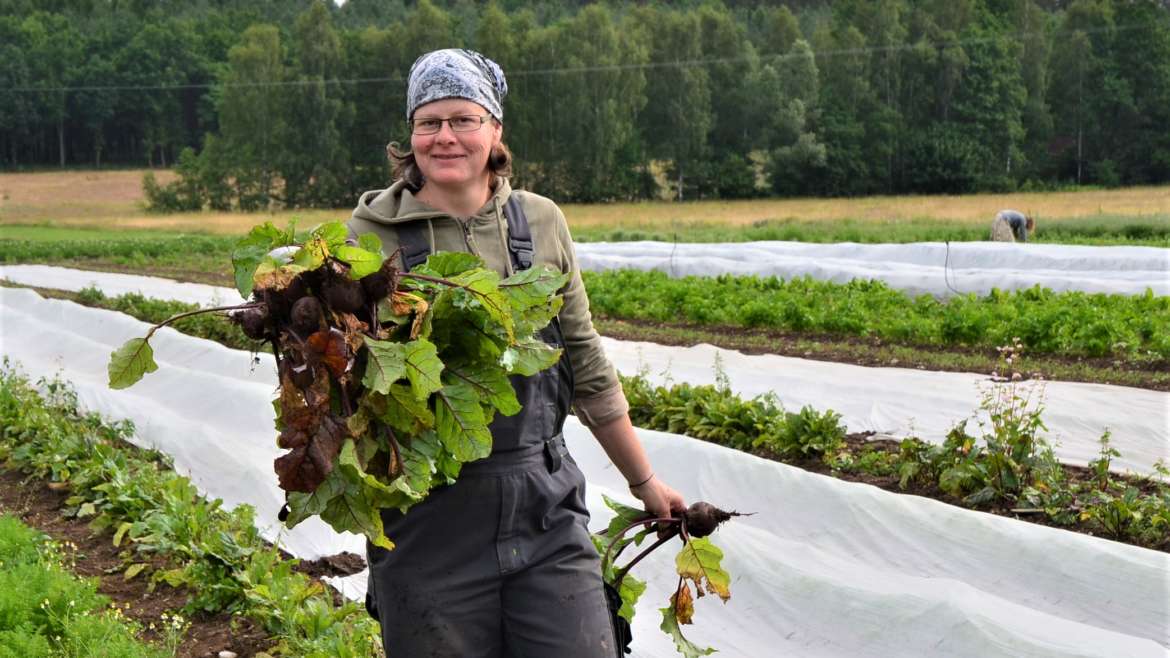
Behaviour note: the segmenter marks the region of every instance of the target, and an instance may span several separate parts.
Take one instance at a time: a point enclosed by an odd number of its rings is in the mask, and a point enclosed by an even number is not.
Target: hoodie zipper
[[[470,253],[477,256],[480,256],[476,247],[472,234],[470,219],[456,218],[456,220],[462,229],[464,236],[466,246]]]

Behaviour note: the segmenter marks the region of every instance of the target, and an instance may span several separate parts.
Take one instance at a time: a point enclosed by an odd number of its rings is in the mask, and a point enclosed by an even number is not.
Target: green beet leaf
[[[436,427],[439,438],[443,445],[458,461],[465,462],[480,459],[488,456],[491,452],[492,440],[476,391],[471,385],[458,381],[443,386],[435,398]]]
[[[534,267],[517,273],[501,282],[499,288],[507,299],[514,311],[519,313],[533,307],[548,303],[550,296],[559,290],[568,282],[570,275],[560,273],[549,267],[545,266],[540,268]]]
[[[510,373],[528,376],[535,374],[557,363],[563,350],[551,346],[536,338],[526,338],[507,348],[501,357],[500,364]]]
[[[354,415],[365,414],[388,425],[397,433],[401,433],[400,438],[412,436],[425,429],[433,427],[434,417],[425,400],[420,400],[414,396],[412,389],[407,384],[395,383],[390,386],[387,395],[370,390],[362,397],[358,412]]]
[[[463,462],[457,459],[447,451],[441,451],[438,456],[437,463],[438,472],[435,476],[435,486],[453,484],[459,476]]]
[[[132,338],[112,353],[108,366],[109,387],[113,389],[124,389],[138,382],[145,374],[156,371],[158,367],[153,357],[153,351],[146,338]]]
[[[625,505],[603,494],[603,500],[607,507],[615,512],[615,516],[611,520],[604,534],[611,538],[616,537],[618,533],[636,521],[651,518],[650,514],[644,510]]]
[[[329,254],[328,246],[322,239],[314,238],[307,242],[297,251],[292,260],[292,264],[304,270],[312,270],[316,269],[322,265]]]
[[[342,470],[343,476],[352,484],[356,485],[374,508],[392,508],[405,509],[422,499],[423,495],[410,487],[405,478],[397,477],[388,484],[367,473],[361,465],[355,443],[347,439],[338,455],[336,467]]]
[[[383,254],[383,243],[376,233],[366,233],[358,237],[358,246],[364,250],[378,254]]]
[[[358,464],[352,440],[347,439],[338,456],[338,468],[334,468],[326,482],[335,478],[340,481],[340,491],[325,503],[325,507],[319,514],[324,521],[339,532],[347,531],[365,535],[373,544],[391,550],[395,546],[385,535],[379,509],[390,497],[387,493],[388,487],[379,483],[372,485],[376,480],[365,475]],[[354,475],[360,471],[364,477]],[[290,511],[292,506],[290,497]]]
[[[564,302],[563,297],[557,296],[548,303],[530,307],[524,311],[514,313],[514,321],[516,335],[526,335],[537,332],[549,324],[551,320],[559,314]]]
[[[351,532],[364,535],[375,545],[390,550],[394,549],[394,544],[385,536],[383,523],[375,501],[366,495],[366,490],[353,484],[346,492],[330,501],[326,508],[319,516],[337,532]]]
[[[414,270],[421,274],[443,278],[473,270],[485,267],[485,263],[480,257],[470,253],[462,252],[438,252],[429,256],[424,264]]]
[[[335,467],[326,477],[324,481],[311,493],[291,492],[287,494],[287,502],[289,509],[289,514],[284,522],[287,527],[292,528],[309,517],[322,514],[333,499],[341,495],[347,486],[344,476]]]
[[[714,653],[716,649],[710,648],[701,648],[691,642],[683,636],[673,606],[673,605],[659,609],[663,616],[663,620],[659,628],[668,635],[674,642],[677,651],[687,658],[696,658]]]
[[[292,225],[285,231],[278,229],[269,221],[261,225],[255,226],[250,230],[249,234],[236,243],[231,255],[236,285],[241,295],[246,298],[250,296],[253,288],[253,275],[257,267],[273,248],[294,244],[294,229]]]
[[[435,482],[435,477],[438,472],[438,459],[442,449],[436,433],[432,431],[425,431],[411,437],[400,446],[400,455],[402,460],[403,474],[407,484],[412,490],[425,494]]]
[[[387,406],[387,412],[383,417],[393,425],[403,427],[405,431],[413,433],[418,426],[429,428],[434,426],[434,416],[425,400],[421,400],[415,396],[411,387],[401,384],[395,384],[390,387],[390,400]]]
[[[514,325],[511,308],[506,298],[500,290],[499,285],[499,275],[493,271],[485,270],[474,270],[453,277],[449,280],[464,287],[464,290],[485,310],[491,319],[503,329],[509,341],[515,341]]]
[[[340,260],[349,264],[350,268],[349,276],[353,279],[359,279],[375,272],[381,268],[384,258],[379,251],[369,251],[363,248],[350,246],[344,244],[336,248],[334,255]]]
[[[439,360],[436,346],[428,340],[421,338],[405,343],[406,375],[410,382],[411,388],[416,398],[422,400],[442,387],[440,376],[444,364]]]
[[[444,379],[461,381],[473,387],[482,402],[489,403],[504,416],[514,415],[521,410],[521,406],[515,395],[515,390],[506,373],[500,369],[485,367],[467,359],[447,363],[445,371],[449,376]]]
[[[405,344],[389,341],[380,341],[366,337],[365,342],[368,353],[368,357],[362,383],[367,389],[383,394],[389,393],[391,384],[405,377],[407,372]]]
[[[344,222],[328,222],[320,225],[314,229],[311,234],[315,238],[321,239],[327,247],[330,253],[336,254],[338,248],[346,244],[348,236],[348,229]]]
[[[617,613],[631,623],[635,614],[637,602],[646,589],[647,585],[645,582],[633,577],[627,573],[623,578],[618,589],[622,604]]]

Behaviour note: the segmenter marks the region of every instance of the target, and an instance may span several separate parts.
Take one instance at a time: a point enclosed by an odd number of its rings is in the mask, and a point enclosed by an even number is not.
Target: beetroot
[[[322,287],[321,296],[333,311],[354,313],[363,308],[365,304],[365,297],[362,286],[359,282],[343,276],[333,276],[327,278]]]
[[[291,312],[291,325],[298,334],[304,336],[315,332],[320,329],[323,317],[320,304],[314,296],[306,296],[299,299],[293,304]]]
[[[724,511],[704,501],[700,501],[692,504],[683,515],[686,531],[690,536],[698,538],[705,537],[713,533],[721,523],[725,522],[733,516],[737,516],[737,513]]]
[[[266,307],[254,307],[243,310],[237,313],[232,319],[238,323],[246,336],[254,340],[264,340],[267,336],[268,315]]]

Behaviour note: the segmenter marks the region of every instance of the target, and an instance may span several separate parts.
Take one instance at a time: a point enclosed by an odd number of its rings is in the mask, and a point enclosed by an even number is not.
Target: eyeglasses
[[[447,122],[453,132],[471,132],[479,129],[487,119],[489,115],[461,115],[445,119],[435,118],[422,118],[409,121],[413,134],[422,135],[436,134],[441,130],[443,122]]]

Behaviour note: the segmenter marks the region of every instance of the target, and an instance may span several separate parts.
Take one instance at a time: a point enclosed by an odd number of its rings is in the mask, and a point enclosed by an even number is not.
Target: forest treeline
[[[505,138],[516,156],[518,184],[568,202],[679,196],[683,198],[967,192],[1089,184],[1110,186],[1170,182],[1170,8],[1158,0],[856,0],[654,2],[350,0],[342,5],[305,0],[0,0],[0,167],[8,169],[90,166],[177,166],[182,178],[167,187],[148,181],[154,201],[166,207],[260,208],[282,206],[350,206],[360,190],[384,186],[389,176],[385,144],[409,141],[403,113],[406,75],[416,56],[435,47],[475,47],[503,65],[511,91],[505,102]]]

